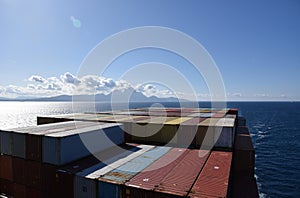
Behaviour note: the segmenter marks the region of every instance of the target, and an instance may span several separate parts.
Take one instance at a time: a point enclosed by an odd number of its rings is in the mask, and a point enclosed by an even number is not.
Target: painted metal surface
[[[232,153],[230,152],[212,151],[209,158],[206,163],[198,178],[189,194],[190,197],[208,196],[221,197],[227,197],[228,188],[229,182],[230,171],[232,158]]]
[[[172,148],[169,152],[164,155],[152,164],[125,183],[125,187],[122,190],[122,197],[146,197],[143,195],[149,194],[150,197],[152,192],[161,182],[173,169],[185,156],[190,151],[188,149],[180,148]]]
[[[8,155],[11,155],[12,153],[12,133],[9,131],[4,131],[0,130],[0,153]]]
[[[97,179],[100,177],[113,170],[132,160],[137,157],[154,148],[154,146],[148,145],[141,145],[137,146],[137,149],[135,148],[125,152],[118,156],[113,156],[112,158],[105,161],[105,164],[109,164],[109,165],[88,174],[82,173],[82,174],[86,175],[85,177],[89,179]]]
[[[26,197],[26,189],[27,189],[25,185],[20,184],[16,183],[14,183],[13,186],[13,197],[16,198],[22,198]]]
[[[120,197],[120,184],[124,184],[125,182],[129,180],[133,177],[139,172],[146,168],[156,160],[168,152],[171,148],[169,147],[154,147],[156,148],[150,150],[128,162],[117,168],[109,172],[99,179],[98,193],[99,197]],[[105,190],[108,188],[112,190],[109,191]]]
[[[3,193],[9,197],[13,195],[13,182],[0,178],[0,192]]]
[[[195,181],[198,175],[205,163],[210,153],[211,152],[207,150],[203,150],[193,149],[186,155],[185,156],[176,167],[174,167],[172,171],[167,175],[155,189],[156,192],[161,193],[170,194],[180,196],[187,196],[188,193]]]
[[[229,148],[233,148],[234,139],[235,133],[235,119],[231,118],[208,118],[199,123],[200,132],[197,132],[196,139],[196,145],[198,146],[202,145],[210,147],[215,146],[213,147]]]
[[[43,162],[48,163],[55,165],[62,165],[79,159],[89,155],[92,153],[98,152],[120,144],[124,143],[124,134],[120,124],[113,124],[107,123],[107,124],[91,126],[82,128],[58,133],[54,133],[44,136],[43,155]],[[88,142],[89,146],[89,151],[85,145],[82,141]]]
[[[6,155],[0,155],[0,178],[10,181],[13,181],[13,169],[12,156]]]
[[[81,171],[76,173],[74,180],[74,197],[95,197],[97,193],[97,186],[98,182],[97,180],[99,176],[94,175],[94,177],[90,175],[94,173],[94,172],[107,166],[111,166],[111,163],[115,162],[120,159],[124,158],[128,156],[134,152],[136,152],[141,149],[138,147],[127,146],[125,149],[125,147],[121,148],[115,147],[115,149],[111,149],[107,152],[106,153],[102,152],[101,155],[101,160],[104,162],[100,162]]]
[[[41,189],[41,174],[42,164],[39,162],[31,161],[27,160],[26,163],[26,170],[25,174],[26,180],[26,185],[34,188]]]
[[[13,157],[12,161],[13,169],[13,174],[14,182],[16,182],[20,184],[26,185],[27,181],[26,180],[26,174],[25,176],[26,170],[26,162],[23,158]]]
[[[236,136],[235,145],[234,150],[235,148],[233,164],[235,168],[233,169],[239,174],[243,173],[243,174],[248,176],[249,177],[254,175],[255,159],[255,152],[251,138],[247,127],[238,127]]]

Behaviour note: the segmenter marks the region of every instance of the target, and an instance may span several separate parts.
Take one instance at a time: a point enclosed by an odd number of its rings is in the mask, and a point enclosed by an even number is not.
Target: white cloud
[[[68,72],[67,72],[63,75],[61,75],[61,80],[66,83],[74,84],[76,85],[80,83],[80,80],[76,77],[70,73]]]
[[[40,83],[44,83],[47,82],[46,79],[40,76],[36,75],[33,75],[27,80]]]

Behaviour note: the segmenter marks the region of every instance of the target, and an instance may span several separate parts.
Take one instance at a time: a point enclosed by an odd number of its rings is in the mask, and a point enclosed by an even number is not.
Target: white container
[[[95,125],[95,123],[89,126],[78,129],[45,135],[43,139],[43,162],[55,165],[62,165],[84,157],[90,155],[91,153],[95,153],[120,144],[124,143],[124,133],[121,128],[121,124],[110,123]],[[88,150],[87,148],[85,144],[88,144]]]

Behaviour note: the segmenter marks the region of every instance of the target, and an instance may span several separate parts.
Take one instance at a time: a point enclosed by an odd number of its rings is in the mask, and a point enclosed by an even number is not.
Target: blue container
[[[150,150],[119,167],[109,172],[99,179],[98,190],[98,197],[105,198],[117,197],[116,198],[120,197],[120,185],[131,179],[133,177],[151,164],[159,158],[168,152],[171,148],[172,147],[157,147],[155,148]]]
[[[118,151],[118,155],[116,152],[107,152],[112,154],[109,159],[107,159],[103,162],[102,162],[76,173],[76,175],[74,179],[74,197],[77,198],[83,197],[88,198],[96,197],[95,196],[97,192],[98,178],[102,175],[103,175],[118,167],[139,156],[149,150],[155,147],[153,146],[143,145],[139,145],[139,146],[132,148],[128,150],[120,150],[121,152]]]

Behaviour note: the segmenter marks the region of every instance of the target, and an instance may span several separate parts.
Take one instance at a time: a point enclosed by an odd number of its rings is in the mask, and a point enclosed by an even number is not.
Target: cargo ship
[[[47,197],[67,198],[77,197],[131,198],[150,197],[166,198],[189,197],[193,198],[208,197],[258,197],[258,189],[254,175],[255,159],[255,152],[245,119],[238,114],[238,109],[180,108],[140,108],[136,109],[102,112],[93,112],[48,116],[41,116],[37,118],[37,126],[0,130],[0,197]]]

